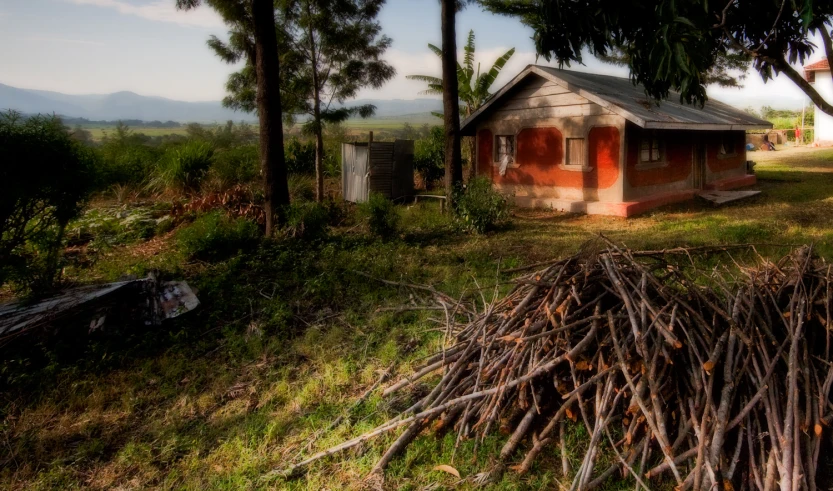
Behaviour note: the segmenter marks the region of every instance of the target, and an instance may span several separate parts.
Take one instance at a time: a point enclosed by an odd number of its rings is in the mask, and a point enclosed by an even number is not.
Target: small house
[[[373,142],[372,133],[369,142],[342,143],[342,195],[345,200],[358,203],[365,202],[371,193],[379,193],[392,200],[399,200],[414,196],[414,140],[398,140],[391,142]]]
[[[804,74],[805,78],[826,101],[833,101],[833,79],[828,61],[829,60],[825,59],[818,62],[808,65],[804,67]],[[814,117],[814,142],[822,144],[829,144],[833,143],[833,117],[823,112],[816,106]]]
[[[680,103],[679,94],[672,92],[667,100],[658,105],[628,79],[530,65],[462,123],[462,134],[476,137],[477,174],[489,177],[498,191],[515,195],[516,205],[524,207],[550,207],[558,210],[628,217],[661,205],[691,199],[704,190],[726,190],[753,185],[757,181],[746,165],[745,130],[771,128],[770,123],[718,101],[708,101],[703,108]]]

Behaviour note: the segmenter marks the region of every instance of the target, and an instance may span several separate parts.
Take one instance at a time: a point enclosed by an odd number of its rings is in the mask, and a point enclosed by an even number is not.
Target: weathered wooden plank
[[[519,109],[527,109],[551,107],[560,107],[586,104],[590,104],[590,101],[580,95],[571,93],[563,93],[563,94],[540,96],[525,98],[513,98],[500,106],[500,110]]]
[[[511,94],[509,97],[514,98],[526,98],[564,94],[571,93],[568,89],[548,81],[546,85],[521,89]]]
[[[532,120],[546,118],[579,117],[582,116],[603,115],[614,114],[610,111],[595,104],[586,104],[582,105],[577,105],[561,107],[538,108],[532,109],[519,109],[499,110],[495,111],[496,116],[508,120]]]

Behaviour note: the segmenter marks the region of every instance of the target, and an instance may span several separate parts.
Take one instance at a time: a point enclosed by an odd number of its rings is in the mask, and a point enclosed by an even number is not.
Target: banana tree
[[[463,116],[468,117],[483,105],[492,96],[491,88],[502,69],[515,52],[515,48],[510,49],[496,60],[488,71],[482,73],[480,63],[475,67],[475,34],[471,29],[464,50],[464,56],[463,63],[457,63],[458,84],[459,98],[463,108]],[[408,75],[407,79],[425,82],[429,87],[420,94],[431,95],[442,95],[442,78],[426,75]],[[472,176],[476,173],[474,163],[475,147],[474,138],[468,138],[467,144],[470,164],[470,172]],[[429,49],[441,58],[443,50],[432,44],[428,44]]]

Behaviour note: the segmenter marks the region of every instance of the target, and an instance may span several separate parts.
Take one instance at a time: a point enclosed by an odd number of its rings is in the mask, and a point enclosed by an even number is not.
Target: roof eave
[[[750,123],[728,124],[702,123],[689,123],[669,122],[649,121],[642,127],[646,129],[677,130],[714,131],[751,130],[770,129],[774,126],[770,123]]]

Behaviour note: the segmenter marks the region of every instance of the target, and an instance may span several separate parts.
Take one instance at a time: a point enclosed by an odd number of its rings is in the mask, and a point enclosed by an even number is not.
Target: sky
[[[223,98],[226,78],[235,68],[220,61],[205,44],[211,34],[223,38],[227,30],[219,17],[206,5],[187,12],[176,11],[175,0],[0,0],[0,75],[0,83],[17,87],[77,94],[100,94],[124,91],[185,101],[213,101]],[[423,84],[405,79],[408,74],[440,74],[439,60],[425,45],[440,43],[439,4],[438,0],[389,0],[379,15],[383,30],[394,42],[385,57],[397,70],[397,77],[379,90],[363,90],[358,98],[391,99],[412,99],[422,97]],[[458,16],[458,45],[462,46],[470,28],[477,36],[477,61],[487,66],[512,46],[517,52],[495,84],[495,88],[503,85],[528,64],[536,62],[530,30],[516,20],[483,12],[478,7],[470,7]],[[804,96],[789,80],[781,76],[765,85],[754,71],[746,77],[744,90],[709,88],[710,96],[738,106],[800,107]],[[627,69],[606,65],[588,56],[585,66],[573,65],[573,69],[627,76]],[[822,58],[819,52],[811,61]]]

